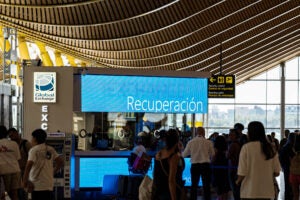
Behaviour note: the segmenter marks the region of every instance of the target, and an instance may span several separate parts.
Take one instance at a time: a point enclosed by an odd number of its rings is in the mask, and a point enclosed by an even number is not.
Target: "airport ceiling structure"
[[[146,70],[165,70],[209,72],[213,75],[226,74],[236,74],[236,83],[242,82],[259,73],[293,57],[300,55],[300,0],[0,0],[0,25],[4,27],[11,27],[16,29],[25,36],[27,41],[39,41],[63,53],[79,59],[95,67]]]

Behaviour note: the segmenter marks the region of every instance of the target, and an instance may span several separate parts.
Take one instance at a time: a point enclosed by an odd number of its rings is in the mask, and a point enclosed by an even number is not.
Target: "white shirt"
[[[208,140],[201,136],[197,136],[188,142],[188,143],[182,154],[183,157],[191,156],[191,160],[190,160],[192,164],[201,163],[210,163],[212,156],[214,156],[215,152],[214,153],[213,143],[209,140]]]
[[[20,172],[20,169],[18,161],[19,159],[20,161],[21,157],[18,144],[14,141],[9,140],[5,138],[4,139],[0,139],[0,174],[8,174]]]
[[[48,190],[52,191],[53,189],[53,184],[54,180],[53,175],[53,160],[59,156],[56,152],[53,147],[47,145],[47,147],[44,143],[32,147],[29,152],[28,155],[28,159],[29,161],[33,161],[33,165],[30,171],[29,178],[30,181],[33,182],[35,191]],[[51,158],[49,159],[46,158],[46,153],[48,150],[51,154]]]
[[[250,142],[245,144],[242,148],[240,153],[238,169],[238,175],[245,176],[242,182],[241,186],[241,190],[240,192],[241,198],[274,198],[275,193],[274,188],[274,173],[280,173],[280,165],[279,160],[277,154],[273,159],[266,160],[261,148],[261,143],[257,141],[254,142]]]

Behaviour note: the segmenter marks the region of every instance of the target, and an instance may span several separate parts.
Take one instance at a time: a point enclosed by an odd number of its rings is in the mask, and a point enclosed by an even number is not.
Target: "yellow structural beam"
[[[4,27],[0,26],[0,47],[3,52],[4,50],[4,35],[3,28]],[[11,47],[9,40],[6,40],[5,46],[6,44],[5,49],[7,51],[9,51]]]
[[[55,65],[60,67],[63,66],[64,66],[64,64],[61,56],[61,52],[57,50],[54,51],[55,59]]]
[[[70,66],[77,67],[77,63],[76,65],[74,57],[70,56],[71,55],[66,55],[67,58],[69,62]]]
[[[43,66],[53,66],[53,63],[46,49],[46,47],[44,43],[36,41],[37,42],[35,42],[38,47],[40,51],[40,55],[42,60]]]
[[[22,78],[19,76],[21,76],[21,72],[22,66],[19,62],[17,65],[16,75],[17,85],[21,87],[23,85]]]
[[[24,59],[28,60],[31,59],[29,53],[29,52],[25,38],[26,37],[22,35],[18,35],[18,43],[19,47],[20,57],[22,60]]]
[[[86,67],[87,65],[87,63],[82,61],[80,63],[81,68],[82,67]]]

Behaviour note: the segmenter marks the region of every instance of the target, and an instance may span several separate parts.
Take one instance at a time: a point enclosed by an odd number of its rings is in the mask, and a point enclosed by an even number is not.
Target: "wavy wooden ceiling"
[[[41,41],[54,48],[99,67],[134,69],[184,70],[191,71],[208,71],[214,74],[236,74],[237,83],[243,81],[300,53],[299,43],[300,35],[300,0],[263,0],[259,1],[253,0],[242,1],[238,0],[182,0],[178,1],[172,0],[0,0],[0,24],[15,28],[26,35],[27,39],[33,41]]]

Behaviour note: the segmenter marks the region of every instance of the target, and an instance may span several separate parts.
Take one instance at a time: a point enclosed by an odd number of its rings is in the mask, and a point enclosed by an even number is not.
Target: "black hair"
[[[296,136],[297,135],[293,132],[291,132],[288,136],[286,144],[289,144],[294,145]]]
[[[299,134],[295,134],[294,149],[296,152],[300,152],[300,135]]]
[[[244,125],[240,123],[236,123],[234,126],[234,128],[242,131],[244,130]]]
[[[253,121],[248,124],[248,133],[249,141],[259,141],[261,144],[262,151],[266,158],[267,161],[275,156],[275,152],[270,142],[267,141],[267,138],[265,132],[264,126],[261,122],[257,121]]]
[[[215,148],[220,151],[226,151],[227,149],[227,144],[226,139],[223,135],[219,135],[221,136],[218,136],[215,138],[214,145]]]
[[[179,137],[177,131],[174,129],[169,129],[166,134],[165,140],[166,144],[166,147],[168,150],[172,148],[173,147],[175,146],[173,145],[177,145],[179,141]]]
[[[8,129],[7,133],[8,131],[8,134],[12,132],[18,132],[15,128],[11,128],[9,129]]]
[[[40,144],[45,143],[47,137],[47,133],[42,129],[37,129],[32,132],[32,137],[36,139],[37,143]]]
[[[237,129],[233,129],[235,128],[231,129],[230,128],[229,133],[233,133],[236,137],[237,139],[239,136],[239,132],[238,134]]]
[[[6,138],[8,134],[6,126],[2,125],[0,125],[0,139]]]

